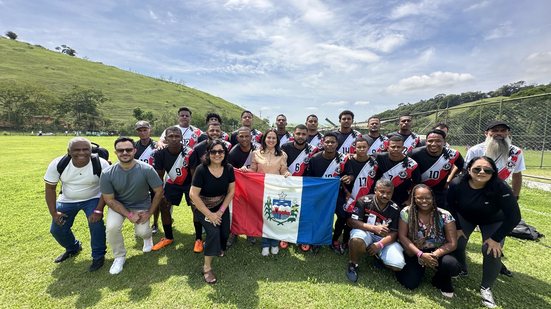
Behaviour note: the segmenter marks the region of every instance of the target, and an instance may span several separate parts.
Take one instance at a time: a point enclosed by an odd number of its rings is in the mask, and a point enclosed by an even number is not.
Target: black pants
[[[205,220],[205,216],[200,211],[196,210],[197,217],[206,231],[206,240],[204,246],[204,256],[218,256],[223,252],[221,251],[226,251],[227,240],[229,236],[230,232],[230,216],[229,209],[227,209],[222,216],[221,225],[215,226],[212,223]],[[216,207],[210,210],[214,212],[218,211],[219,207]]]
[[[501,256],[495,258],[491,253],[486,255],[487,249],[487,245],[482,245],[483,263],[483,274],[481,284],[481,286],[487,288],[492,286],[495,282],[499,274],[501,267]],[[459,214],[457,216],[457,220],[460,220],[460,224],[464,233],[466,238],[461,237],[458,241],[457,248],[453,254],[462,266],[463,270],[467,270],[466,259],[466,248],[470,235],[477,226],[467,221]],[[493,233],[499,229],[503,222],[497,222],[491,224],[483,225],[479,225],[483,241],[487,240]],[[501,247],[503,247],[505,237],[501,242]]]
[[[450,254],[446,254],[438,259],[438,264],[436,272],[432,280],[433,285],[445,292],[453,292],[453,288],[451,280],[452,276],[457,276],[462,268],[456,258]],[[406,254],[404,255],[406,264],[402,271],[396,272],[396,276],[399,282],[405,287],[412,290],[418,287],[423,279],[426,267],[421,266],[418,262],[417,256],[410,257]],[[431,252],[432,250],[423,252]]]
[[[343,239],[342,243],[347,245],[350,238],[350,235],[351,229],[346,223],[347,219],[346,217],[342,217],[337,215],[337,219],[335,222],[334,231],[332,239],[333,241],[337,241],[341,235],[342,234],[343,235]]]
[[[444,209],[449,211],[447,204],[447,195],[448,189],[445,189],[441,191],[433,191],[435,196],[437,207]]]

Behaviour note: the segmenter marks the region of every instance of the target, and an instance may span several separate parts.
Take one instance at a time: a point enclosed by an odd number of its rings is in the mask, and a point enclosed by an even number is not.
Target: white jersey
[[[184,147],[188,147],[193,148],[198,141],[199,136],[203,133],[200,129],[195,127],[191,125],[188,127],[181,127],[180,125],[176,125],[176,127],[178,127],[182,133],[182,142],[184,146]],[[162,134],[159,141],[163,141],[165,144],[166,142],[165,137],[166,133],[166,129]]]
[[[523,153],[521,149],[511,144],[509,151],[509,155],[507,158],[499,156],[495,161],[499,176],[503,180],[508,180],[513,173],[517,173],[526,170]],[[476,145],[469,148],[466,155],[465,160],[465,165],[467,165],[473,158],[485,155],[486,149],[485,143],[481,143]]]

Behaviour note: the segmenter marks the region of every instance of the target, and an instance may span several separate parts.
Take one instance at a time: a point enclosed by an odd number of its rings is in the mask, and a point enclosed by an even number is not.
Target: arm
[[[287,177],[291,175],[292,174],[288,171],[287,164],[287,157],[286,153],[282,151],[282,154],[280,160],[279,174],[284,176]]]
[[[500,227],[494,233],[490,238],[494,241],[498,243],[502,241],[514,228],[520,221],[521,217],[520,211],[518,203],[511,190],[506,183],[502,182],[500,185],[500,189],[498,194],[498,198],[496,202],[499,203],[501,209],[504,215],[504,220]]]
[[[369,224],[359,220],[351,218],[348,218],[347,221],[348,226],[352,229],[359,229],[373,233],[383,237],[386,237],[389,233],[390,231],[388,227],[388,224],[382,225],[375,225]]]
[[[220,225],[221,221],[221,218],[216,214],[209,210],[203,202],[200,197],[200,194],[201,188],[192,185],[190,191],[190,197],[192,200],[196,208],[214,225]],[[225,199],[224,202],[226,201]]]
[[[124,217],[128,218],[131,222],[135,223],[140,219],[137,215],[132,212],[128,211],[124,205],[115,199],[114,194],[106,194],[102,193],[102,196],[105,202],[109,207],[110,208],[118,213]]]
[[[522,185],[522,172],[516,172],[518,173],[513,173],[512,177],[512,181],[511,186],[512,184],[512,189],[514,197],[518,200],[518,198],[519,198]]]
[[[149,210],[145,212],[141,212],[139,218],[138,222],[136,222],[140,224],[148,221],[151,216],[152,215],[153,215],[158,208],[163,198],[163,188],[164,187],[160,186],[156,188],[153,188],[154,194],[155,194],[150,206]]]
[[[394,231],[389,234],[381,239],[380,241],[373,243],[367,248],[367,253],[372,256],[376,254],[380,251],[386,246],[396,241],[398,234],[398,233]]]
[[[408,237],[408,223],[400,219],[399,224],[398,237],[400,242],[409,256],[415,256],[420,250]]]
[[[48,207],[49,212],[52,217],[52,219],[55,223],[59,225],[63,225],[66,215],[62,213],[57,211],[56,206],[56,185],[52,185],[47,183],[45,183],[45,200]]]
[[[442,256],[449,253],[454,251],[456,249],[457,245],[457,239],[456,226],[454,221],[452,221],[447,224],[444,227],[445,234],[447,242],[443,245],[431,253],[437,258],[442,257]]]
[[[103,198],[103,196],[100,196],[98,203],[95,210],[94,210],[92,214],[88,219],[88,220],[90,223],[94,223],[100,221],[103,216],[103,212],[105,204],[105,202]]]

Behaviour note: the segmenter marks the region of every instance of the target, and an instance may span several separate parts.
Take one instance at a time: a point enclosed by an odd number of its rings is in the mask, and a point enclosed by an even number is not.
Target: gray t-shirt
[[[150,165],[136,160],[136,164],[129,170],[125,170],[121,168],[119,162],[103,170],[100,179],[100,189],[102,194],[114,194],[116,200],[123,204],[129,210],[148,210],[151,205],[151,201],[148,187],[155,188],[162,186],[162,182],[157,173]]]

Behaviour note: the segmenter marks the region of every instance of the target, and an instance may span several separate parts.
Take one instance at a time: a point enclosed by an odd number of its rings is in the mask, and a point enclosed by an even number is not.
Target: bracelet
[[[383,245],[382,241],[378,241],[380,242],[376,242],[377,246],[381,249],[385,248],[384,247],[384,243]]]
[[[96,208],[93,212],[97,214],[99,214],[103,215],[103,211],[97,209]]]
[[[424,251],[419,250],[416,255],[417,255],[418,259],[419,258],[422,256],[423,252]]]
[[[133,217],[133,213],[131,212],[130,211],[126,217],[129,219]]]

